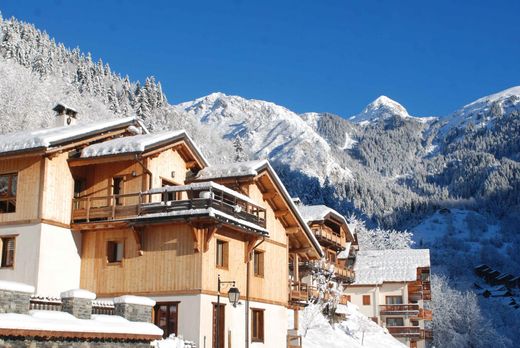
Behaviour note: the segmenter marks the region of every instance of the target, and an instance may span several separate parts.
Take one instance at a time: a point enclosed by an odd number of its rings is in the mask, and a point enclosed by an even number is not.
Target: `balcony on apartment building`
[[[336,232],[331,228],[325,225],[319,225],[317,226],[313,226],[312,229],[313,232],[321,245],[327,248],[332,248],[339,249],[343,248],[345,243],[346,243],[345,238],[342,238],[341,234]]]
[[[408,284],[408,289],[409,297],[411,301],[426,300],[431,300],[431,286],[429,281],[422,281],[418,280]]]
[[[415,338],[419,339],[423,337],[424,334],[422,329],[418,326],[388,326],[386,327],[391,335],[395,337],[400,337]]]
[[[167,186],[143,192],[120,194],[114,194],[107,196],[87,196],[73,199],[72,224],[110,221],[119,221],[143,219],[168,219],[192,217],[209,217],[262,232],[266,226],[266,210],[257,205],[246,196],[213,182],[205,182],[179,186]]]
[[[388,304],[384,305],[380,305],[380,315],[390,315],[411,316],[418,316],[420,313],[420,309],[419,305],[415,304]]]
[[[305,283],[289,280],[288,287],[289,285],[289,303],[294,305],[305,306],[312,295],[312,287]]]

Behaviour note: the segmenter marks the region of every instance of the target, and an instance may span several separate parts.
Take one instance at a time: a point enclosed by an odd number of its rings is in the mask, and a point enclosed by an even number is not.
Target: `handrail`
[[[73,206],[72,223],[104,220],[113,220],[164,212],[198,209],[206,209],[213,208],[235,218],[248,221],[265,228],[266,224],[266,210],[250,201],[247,197],[226,188],[221,189],[210,185],[193,187],[189,185],[180,186],[164,189],[154,189],[149,191],[101,196],[88,196],[73,199]],[[183,199],[178,199],[169,200],[167,195],[171,192],[183,194]]]
[[[381,314],[388,312],[415,312],[419,313],[420,309],[419,305],[413,304],[387,304],[383,305],[379,305]]]

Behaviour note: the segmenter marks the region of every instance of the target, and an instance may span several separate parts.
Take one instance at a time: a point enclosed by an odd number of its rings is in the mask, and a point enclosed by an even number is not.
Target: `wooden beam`
[[[215,234],[220,226],[221,225],[214,225],[210,227],[209,226],[204,243],[204,252],[207,252],[209,249],[209,244],[212,238]]]
[[[290,212],[287,210],[276,210],[275,212],[275,216],[276,218],[280,218],[285,216]]]
[[[194,240],[194,251],[196,252],[200,252],[202,251],[201,244],[202,239],[201,234],[201,229],[197,227],[193,226],[192,227],[192,233]]]
[[[268,191],[264,193],[262,193],[264,200],[269,200],[275,198],[278,194],[278,192],[274,191]]]
[[[286,229],[286,234],[296,234],[300,232],[302,230],[297,226],[292,226],[287,228]]]
[[[98,157],[88,158],[69,159],[68,161],[69,167],[77,167],[90,165],[95,164],[109,163],[117,161],[130,161],[135,160],[135,154],[117,154],[119,155],[114,155]]]
[[[196,166],[197,164],[198,163],[194,160],[190,161],[187,161],[185,165],[186,169],[190,169]]]
[[[134,226],[132,228],[132,233],[137,246],[137,249],[140,256],[144,255],[143,254],[142,245],[142,238],[143,228],[142,228]]]
[[[310,247],[306,247],[302,248],[296,249],[292,249],[291,248],[290,253],[298,254],[305,253],[312,250],[314,248]]]
[[[256,244],[259,239],[257,238],[256,238],[246,242],[246,246],[245,250],[244,261],[246,264],[251,258],[251,253]]]

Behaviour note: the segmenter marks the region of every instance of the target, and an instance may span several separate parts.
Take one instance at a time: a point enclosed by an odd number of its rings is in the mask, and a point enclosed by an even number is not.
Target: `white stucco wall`
[[[81,236],[79,232],[73,232],[68,229],[46,224],[41,224],[41,238],[40,242],[38,280],[36,287],[36,293],[42,295],[57,296],[62,292],[67,290],[79,288],[80,282],[81,259],[80,255],[81,249]]]
[[[36,287],[38,276],[38,269],[40,246],[41,224],[34,224],[32,225],[0,226],[0,236],[17,235],[15,241],[15,256],[13,268],[0,268],[0,279],[19,282],[31,285]]]
[[[178,333],[186,339],[196,343],[198,347],[212,348],[212,323],[213,303],[217,303],[217,297],[209,295],[186,295],[184,296],[153,296],[152,298],[157,302],[166,302],[179,301],[178,328]],[[264,343],[250,343],[250,348],[263,347],[286,347],[287,323],[287,309],[283,306],[260,303],[251,301],[250,308],[255,308],[264,309]],[[225,309],[225,344],[223,348],[228,346],[229,337],[231,337],[231,347],[245,347],[245,340],[246,310],[245,301],[242,299],[240,304],[235,308],[230,304],[226,296],[221,296],[221,303],[226,304]],[[250,318],[249,316],[248,328],[250,325]]]

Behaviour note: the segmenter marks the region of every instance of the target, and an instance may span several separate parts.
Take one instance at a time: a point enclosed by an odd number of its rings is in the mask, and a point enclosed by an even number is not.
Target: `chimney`
[[[75,124],[77,120],[77,116],[78,112],[74,109],[67,106],[61,103],[58,103],[53,109],[56,113],[55,126],[58,127],[68,126],[73,125]]]

